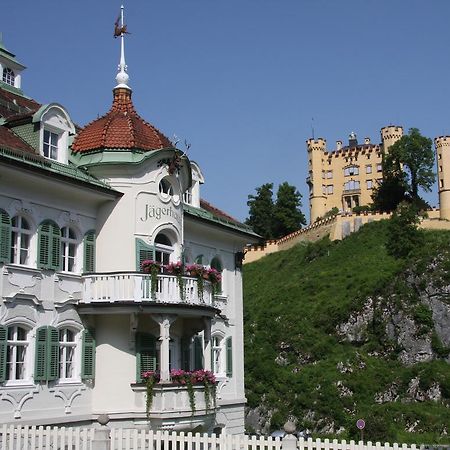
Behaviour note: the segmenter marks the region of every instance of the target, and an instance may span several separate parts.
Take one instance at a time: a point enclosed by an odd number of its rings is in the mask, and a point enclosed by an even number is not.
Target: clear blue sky
[[[124,0],[127,26],[131,34],[126,41],[126,55],[135,106],[140,115],[170,137],[174,134],[191,142],[190,157],[202,166],[206,180],[202,194],[205,199],[240,219],[247,217],[247,196],[263,183],[287,181],[297,186],[303,197],[304,209],[307,213],[307,157],[304,142],[310,137],[313,117],[316,137],[325,137],[331,149],[337,139],[347,140],[348,133],[355,130],[360,140],[367,136],[378,143],[380,127],[390,124],[417,127],[428,137],[450,133],[450,0]],[[23,79],[24,92],[42,103],[59,102],[66,107],[76,123],[83,125],[109,110],[119,54],[119,41],[112,38],[113,26],[122,2],[114,0],[40,1],[16,0],[1,8],[0,23],[4,44],[27,67]],[[426,197],[433,206],[437,204],[436,191]]]

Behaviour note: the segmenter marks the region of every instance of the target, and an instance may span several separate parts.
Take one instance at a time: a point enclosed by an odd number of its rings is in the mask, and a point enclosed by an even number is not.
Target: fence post
[[[100,424],[100,428],[96,428],[94,431],[94,437],[91,443],[91,450],[111,450],[110,429],[107,425],[110,419],[107,414],[102,414],[97,418],[97,422]]]
[[[297,439],[295,435],[294,437],[294,434],[296,430],[295,424],[291,421],[287,421],[284,426],[284,430],[286,433],[282,440],[282,450],[296,450],[297,446]]]

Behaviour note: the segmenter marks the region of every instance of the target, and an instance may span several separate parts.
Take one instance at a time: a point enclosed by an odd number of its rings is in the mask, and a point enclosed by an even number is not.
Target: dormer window
[[[66,111],[59,104],[49,104],[41,107],[33,116],[33,122],[39,124],[40,128],[40,151],[41,155],[48,159],[62,163],[67,164],[68,160],[68,154],[69,136],[75,133],[75,127]]]
[[[13,70],[7,67],[3,69],[2,80],[5,83],[9,85],[14,86],[15,84],[15,74]]]
[[[44,129],[43,138],[43,152],[44,156],[50,159],[58,160],[58,143],[59,139],[59,135],[46,129]]]

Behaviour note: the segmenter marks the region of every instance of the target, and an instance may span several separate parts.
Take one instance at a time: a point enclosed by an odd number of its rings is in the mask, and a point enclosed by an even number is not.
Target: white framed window
[[[183,202],[186,204],[192,204],[192,188],[188,188],[183,194]]]
[[[14,86],[15,84],[15,74],[13,70],[7,67],[3,69],[2,80],[5,83],[9,85]]]
[[[72,228],[68,227],[63,227],[61,230],[61,236],[60,240],[62,264],[61,271],[74,272],[76,267],[76,252],[78,243],[75,232]]]
[[[372,189],[373,187],[373,181],[371,180],[367,180],[366,183],[367,189]]]
[[[6,380],[13,381],[29,379],[26,365],[27,361],[27,356],[29,345],[29,330],[21,325],[12,325],[7,328],[6,366]]]
[[[76,364],[77,333],[73,330],[69,328],[59,329],[59,357],[58,378],[61,380],[70,380],[75,379],[77,375],[75,370]]]
[[[31,228],[29,222],[23,217],[19,215],[12,218],[11,223],[11,255],[10,259],[11,263],[25,265],[29,263],[29,258],[30,242],[32,234]]]
[[[224,373],[224,363],[223,338],[220,336],[216,335],[212,337],[211,341],[212,361],[211,360],[212,365],[212,369],[213,373],[218,375]]]
[[[54,160],[58,160],[58,149],[59,135],[47,129],[44,129],[43,136],[43,152],[44,156],[50,159]]]
[[[328,170],[326,173],[326,178],[328,179],[332,179],[333,177],[333,172],[332,170]]]
[[[171,259],[171,256],[174,250],[171,240],[163,233],[159,233],[155,239],[155,260],[159,262],[164,265],[168,265]]]
[[[382,165],[381,163],[377,163],[376,168],[377,168],[377,172],[382,172]]]
[[[327,188],[327,194],[333,194],[333,185],[328,185]]]
[[[366,165],[366,174],[371,174],[372,172],[372,165]]]

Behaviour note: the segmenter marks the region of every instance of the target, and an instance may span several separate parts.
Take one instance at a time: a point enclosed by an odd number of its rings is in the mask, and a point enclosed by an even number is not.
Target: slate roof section
[[[0,126],[0,148],[4,148],[10,150],[16,150],[23,151],[27,153],[35,154],[35,150],[29,144],[24,141],[10,130],[3,126]]]
[[[255,239],[260,239],[261,237],[253,231],[251,227],[238,221],[219,209],[202,199],[200,202],[201,207],[199,208],[187,204],[183,204],[183,208],[184,212],[191,216],[210,222],[216,223],[216,224],[248,235]]]
[[[32,99],[18,94],[11,91],[5,86],[0,86],[0,116],[8,121],[17,120],[15,119],[31,116],[42,106]]]
[[[174,147],[169,139],[152,125],[148,123],[139,116],[135,110],[131,98],[131,90],[124,88],[116,88],[114,91],[114,97],[112,106],[109,112],[100,118],[93,121],[79,132],[72,145],[72,152],[79,153],[94,151],[104,149],[113,150],[134,149],[146,151]]]

